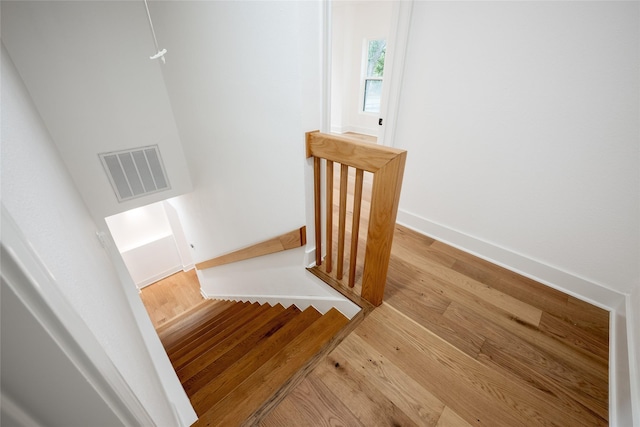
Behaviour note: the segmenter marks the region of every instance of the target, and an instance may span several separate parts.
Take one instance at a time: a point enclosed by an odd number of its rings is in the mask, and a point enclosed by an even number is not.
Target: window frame
[[[381,89],[384,82],[384,67],[382,76],[368,76],[367,74],[369,58],[369,46],[372,41],[381,40],[385,41],[385,53],[386,49],[387,38],[383,36],[378,37],[368,37],[363,40],[361,68],[359,101],[358,112],[361,114],[372,116],[379,116],[381,111],[379,110],[375,112],[365,110],[366,104],[366,89],[368,81],[381,81]],[[382,94],[382,88],[381,90],[381,96]]]

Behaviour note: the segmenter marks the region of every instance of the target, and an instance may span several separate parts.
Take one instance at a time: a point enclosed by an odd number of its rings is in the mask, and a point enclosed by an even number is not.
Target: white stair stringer
[[[305,258],[305,248],[301,247],[238,262],[197,271],[202,293],[205,298],[249,302],[267,303],[274,305],[279,303],[285,307],[295,304],[301,311],[312,305],[322,314],[334,307],[349,319],[359,312],[360,308],[305,269],[303,262]]]

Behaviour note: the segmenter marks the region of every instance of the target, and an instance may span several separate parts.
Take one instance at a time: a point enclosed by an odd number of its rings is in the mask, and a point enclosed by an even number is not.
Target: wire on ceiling
[[[152,21],[148,7],[147,0],[144,0],[146,10],[148,19],[152,34],[156,50],[156,54],[150,56],[150,59],[155,59],[160,58],[164,65],[167,62],[164,56],[168,51],[165,49],[160,49],[158,44],[157,39]]]

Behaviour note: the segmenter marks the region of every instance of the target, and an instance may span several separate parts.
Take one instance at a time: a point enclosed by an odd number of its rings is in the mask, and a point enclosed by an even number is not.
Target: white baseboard
[[[341,127],[331,126],[331,132],[336,134],[355,133],[372,136],[377,137],[377,129],[365,128],[367,127],[349,126]]]
[[[137,289],[141,289],[147,286],[174,274],[180,271],[183,271],[183,266],[181,265],[176,265],[164,271],[154,275],[141,281],[136,283]]]
[[[348,127],[336,126],[331,126],[331,130],[330,131],[331,133],[342,134],[350,131]]]
[[[378,130],[375,128],[369,128],[357,126],[351,126],[347,132],[351,132],[366,135],[377,137],[378,135]]]
[[[580,299],[607,310],[612,310],[624,303],[624,294],[611,290],[606,287],[510,250],[431,221],[409,212],[399,209],[397,219],[398,223],[416,231],[515,272]]]
[[[182,267],[182,270],[185,272],[187,272],[194,269],[195,268],[195,264],[193,263],[186,265]]]
[[[640,287],[636,287],[636,290],[626,297],[627,335],[629,368],[631,403],[631,408],[634,422],[628,425],[640,427],[640,312],[637,311],[640,306]]]
[[[305,252],[304,265],[308,268],[315,266],[316,262],[316,248],[314,247],[311,249],[306,249]]]
[[[400,209],[397,218],[398,223],[418,232],[544,284],[611,312],[610,320],[609,407],[609,420],[611,426],[640,426],[640,419],[632,425],[631,383],[638,383],[638,368],[634,366],[630,373],[630,362],[631,351],[628,347],[628,330],[638,332],[629,322],[627,315],[632,312],[627,301],[629,297],[606,287],[513,251],[482,240]],[[635,374],[635,381],[630,381],[630,374]],[[637,407],[634,411],[640,411]]]

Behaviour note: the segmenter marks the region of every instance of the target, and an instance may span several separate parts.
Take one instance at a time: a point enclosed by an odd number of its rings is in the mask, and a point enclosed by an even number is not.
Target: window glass
[[[365,83],[364,102],[363,111],[376,113],[380,111],[380,103],[382,88],[382,80],[374,79],[366,79]]]
[[[368,58],[367,66],[366,77],[382,77],[384,70],[384,64],[386,49],[386,40],[381,39],[379,40],[370,40],[368,44]]]
[[[382,90],[382,80],[384,72],[384,64],[386,49],[386,39],[378,39],[376,40],[369,40],[367,44],[367,59],[364,80],[364,90],[362,108],[363,112],[380,113],[380,101]]]

